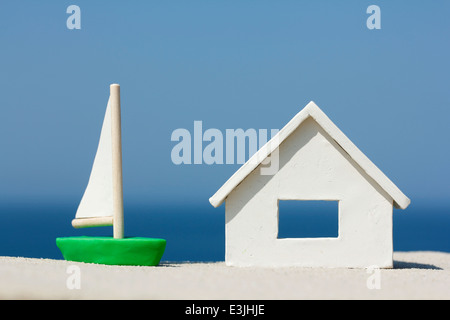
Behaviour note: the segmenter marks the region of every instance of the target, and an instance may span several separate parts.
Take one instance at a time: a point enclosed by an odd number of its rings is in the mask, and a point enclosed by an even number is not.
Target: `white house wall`
[[[360,168],[336,142],[330,138],[312,118],[308,118],[279,146],[279,171],[273,176],[261,175],[259,166],[229,194],[226,200],[226,265],[245,266],[249,265],[270,266],[281,266],[366,267],[374,265],[381,267],[392,267],[392,209],[393,199],[366,174]],[[278,239],[278,200],[339,200],[339,236],[335,238],[304,238]]]

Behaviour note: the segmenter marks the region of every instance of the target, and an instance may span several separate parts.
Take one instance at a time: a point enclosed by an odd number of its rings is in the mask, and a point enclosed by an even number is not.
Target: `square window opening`
[[[303,200],[278,200],[278,239],[287,238],[337,238],[339,235],[339,202],[334,200],[327,201],[321,200],[317,201]]]

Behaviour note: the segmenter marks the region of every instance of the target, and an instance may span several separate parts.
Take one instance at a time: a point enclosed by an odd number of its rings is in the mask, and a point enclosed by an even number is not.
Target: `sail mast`
[[[121,119],[120,96],[120,85],[116,84],[110,84],[111,119],[112,154],[112,173],[113,195],[113,234],[114,238],[120,239],[124,237],[123,195],[122,168],[122,159],[121,136]]]

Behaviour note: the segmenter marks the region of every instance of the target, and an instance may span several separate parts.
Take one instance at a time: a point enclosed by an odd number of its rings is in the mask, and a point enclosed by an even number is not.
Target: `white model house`
[[[386,268],[393,268],[393,207],[405,209],[411,202],[334,124],[313,101],[304,108],[273,138],[256,153],[210,198],[210,203],[216,208],[225,201],[226,229],[226,264],[232,266],[294,266],[317,267],[346,267],[363,268],[371,266]],[[279,202],[285,200],[299,200],[304,201],[317,200],[338,201],[338,236],[333,238],[278,238],[278,210]],[[268,156],[278,161],[278,169],[272,174],[262,174],[261,170],[266,166]]]

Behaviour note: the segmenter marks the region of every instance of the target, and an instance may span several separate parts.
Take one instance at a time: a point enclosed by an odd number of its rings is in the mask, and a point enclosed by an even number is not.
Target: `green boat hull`
[[[166,246],[166,240],[154,238],[135,237],[120,239],[115,239],[111,237],[94,237],[82,236],[80,237],[64,237],[56,239],[56,244],[61,251],[65,260],[71,261],[111,265],[149,266],[155,266],[159,264]]]

